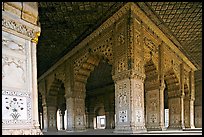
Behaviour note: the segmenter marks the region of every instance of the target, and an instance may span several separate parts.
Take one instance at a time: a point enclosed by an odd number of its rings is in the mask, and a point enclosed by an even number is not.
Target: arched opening
[[[165,89],[167,93],[164,94],[168,95],[165,99],[167,105],[166,108],[168,108],[168,112],[167,116],[169,116],[166,118],[169,118],[168,123],[168,128],[176,129],[177,128],[181,128],[181,123],[180,125],[181,117],[181,108],[180,110],[181,102],[180,97],[181,93],[180,88],[180,84],[175,72],[173,68],[172,68],[168,71],[167,71],[164,77],[166,89]]]
[[[66,124],[66,122],[65,124],[67,118],[66,117],[65,110],[66,112],[66,101],[64,96],[65,94],[65,90],[64,83],[60,80],[55,78],[52,83],[49,90],[46,94],[40,96],[40,93],[39,96],[39,109],[40,111],[39,118],[41,128],[44,132],[51,131],[61,130],[65,130]],[[42,104],[42,101],[44,105],[40,107],[40,104]]]
[[[65,90],[64,85],[65,84],[61,83],[58,88],[57,103],[57,129],[60,130],[65,130],[65,127],[67,127],[66,125],[66,121],[67,117],[65,113],[66,111],[66,100],[64,96],[65,94]]]
[[[112,72],[112,67],[106,60],[102,59],[101,59],[99,63],[90,74],[90,75],[87,80],[86,87],[86,92],[85,105],[88,117],[87,115],[87,128],[89,128],[94,129],[98,127],[103,128],[114,128],[115,118],[115,106],[114,99],[115,101],[114,82],[112,78],[111,70]]]
[[[144,96],[145,108],[145,112],[146,124],[147,130],[156,130],[154,129],[160,128],[159,125],[159,118],[160,108],[159,104],[160,100],[159,95],[160,94],[159,87],[158,71],[157,70],[152,59],[151,59],[144,65],[145,73],[146,77],[144,83],[145,83],[144,86],[145,92]]]

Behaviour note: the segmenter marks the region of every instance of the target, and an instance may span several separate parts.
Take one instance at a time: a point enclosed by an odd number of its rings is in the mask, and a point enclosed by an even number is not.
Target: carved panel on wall
[[[119,122],[127,122],[128,120],[127,114],[127,110],[123,110],[125,111],[119,111]]]
[[[49,127],[56,127],[56,118],[55,114],[56,116],[55,112],[49,111],[48,114],[49,112],[48,116],[49,114],[49,121],[48,119],[49,123]]]
[[[169,118],[170,124],[170,125],[174,126],[172,125],[178,125],[180,120],[180,98],[170,98],[172,99],[168,99],[168,101],[169,107],[168,105],[169,109],[169,114],[170,120]]]
[[[143,111],[139,109],[137,109],[136,112],[136,122],[139,123],[143,123]]]
[[[99,42],[99,43],[95,43],[98,45],[99,44],[99,46],[93,45],[96,47],[91,50],[94,54],[102,55],[105,56],[108,60],[111,65],[113,61],[112,44],[113,45],[112,37],[111,36],[107,37],[109,38],[103,39],[100,41]]]
[[[26,80],[25,74],[26,76],[25,64],[25,60],[23,60],[13,57],[11,57],[3,55],[2,58],[2,84],[3,82],[4,86],[11,87],[24,88]]]
[[[26,97],[11,96],[3,95],[2,96],[2,107],[3,105],[2,110],[3,114],[2,118],[4,119],[13,120],[26,120],[27,118],[27,108]]]
[[[117,69],[118,67],[117,72],[121,72],[126,70],[127,66],[126,64],[126,60],[123,58],[121,58],[118,62],[117,66],[118,64]]]
[[[126,52],[127,50],[125,49],[127,49],[125,45],[127,40],[126,35],[127,35],[126,30],[126,20],[122,19],[124,20],[120,20],[116,25],[115,44],[114,48],[115,58],[117,58],[123,56]]]
[[[153,124],[158,122],[158,118],[160,117],[158,117],[160,109],[159,111],[159,90],[153,90],[151,91],[147,91],[146,94],[146,112],[148,121],[146,122]]]
[[[126,106],[128,102],[126,101],[128,101],[127,98],[128,100],[127,95],[127,85],[125,82],[123,85],[119,85],[118,89],[119,93],[118,95],[119,107],[121,107]]]
[[[134,93],[132,94],[135,94],[134,97],[133,101],[134,100],[135,100],[135,104],[136,106],[134,107],[140,108],[138,107],[143,107],[142,98],[143,100],[143,88],[141,83],[134,83],[133,89],[134,87]]]
[[[83,116],[78,115],[78,116],[75,117],[76,125],[77,126],[82,126],[83,124]]]
[[[6,125],[13,124],[23,124],[28,125],[26,124],[31,124],[32,115],[31,102],[31,94],[24,92],[19,91],[15,92],[17,91],[2,90],[2,112],[5,112],[3,113],[2,114],[2,124],[8,124]]]
[[[13,40],[5,39],[7,38],[2,38],[2,48],[13,51],[16,53],[24,54],[25,52],[25,50],[24,45],[18,43]]]

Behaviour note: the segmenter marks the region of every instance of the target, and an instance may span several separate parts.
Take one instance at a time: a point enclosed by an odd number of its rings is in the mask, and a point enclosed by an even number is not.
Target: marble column
[[[158,54],[159,58],[158,63],[159,69],[158,73],[159,71],[158,75],[159,73],[159,109],[160,107],[159,114],[159,126],[161,130],[164,130],[165,129],[164,120],[164,92],[165,88],[164,77],[164,46],[163,42],[159,45],[158,49],[159,47]]]
[[[180,122],[181,126],[181,129],[184,129],[185,127],[184,122],[185,124],[184,119],[184,95],[185,97],[184,90],[184,65],[182,62],[180,65],[180,93],[181,93],[180,97],[181,95],[180,100],[181,104],[180,105],[180,109],[181,109],[180,114],[181,124]]]
[[[44,127],[43,125],[43,130],[41,131],[46,132],[47,132],[48,128],[48,113],[47,106],[45,105],[43,105],[43,123]]]
[[[37,65],[36,54],[37,56],[36,49],[36,45],[38,41],[34,38],[33,40],[32,38],[31,51],[32,59],[31,57],[32,63],[32,67],[33,65],[32,70],[33,74],[32,75],[33,81],[32,79],[33,83],[32,85],[33,85],[32,89],[33,87],[33,103],[34,101],[33,106],[34,109],[33,114],[34,118],[33,119],[34,125],[36,129],[39,129],[40,127],[38,113],[38,97],[37,82]],[[40,33],[35,34],[37,35],[37,37],[38,39],[39,34]]]
[[[115,81],[115,106],[116,120],[114,133],[139,133],[146,132],[145,122],[144,115],[144,81],[141,79],[133,77],[134,78],[126,78],[118,80]]]
[[[194,108],[195,94],[195,86],[194,75],[194,71],[190,71],[189,76],[189,80],[190,84],[189,82],[190,86],[190,126],[191,128],[195,128],[194,117],[195,113],[194,115]]]
[[[57,107],[55,106],[47,106],[48,116],[48,131],[57,131]]]

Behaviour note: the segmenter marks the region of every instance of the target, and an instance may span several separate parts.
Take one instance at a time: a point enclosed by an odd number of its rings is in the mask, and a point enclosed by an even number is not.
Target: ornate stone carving
[[[150,51],[153,53],[157,53],[158,51],[158,46],[155,45],[151,40],[146,37],[144,39],[144,43],[145,45],[149,50]]]
[[[2,27],[4,27],[18,32],[31,38],[34,38],[35,36],[36,30],[28,27],[19,23],[14,21],[15,20],[9,20],[5,18],[2,18]]]
[[[138,109],[136,111],[136,121],[139,125],[139,123],[143,123],[143,114],[142,110]]]
[[[169,123],[170,127],[172,127],[181,126],[179,125],[180,123],[180,98],[170,98],[168,99],[169,101],[168,100],[169,108],[169,113],[170,111],[169,115],[170,119],[169,117],[170,125]]]
[[[83,126],[83,116],[79,116],[81,115],[75,117],[76,125],[77,126]]]
[[[3,117],[2,124],[8,125],[13,124],[24,124],[25,126],[31,124],[32,115],[31,106],[31,94],[26,92],[16,91],[2,90],[2,111],[5,112],[2,116]]]
[[[25,61],[21,59],[16,58],[3,55],[2,58],[2,80],[5,85],[13,87],[13,83],[15,83],[15,86],[18,87],[23,87],[25,83],[26,79],[25,74]]]
[[[8,119],[13,120],[15,121],[20,119],[21,120],[26,120],[27,118],[27,111],[26,98],[24,97],[19,97],[15,96],[15,97],[10,96],[2,95],[3,99],[2,97],[3,101],[2,100],[3,104],[4,109],[3,107],[2,109],[4,113],[3,114],[3,119]]]
[[[121,107],[126,106],[128,102],[127,98],[128,100],[127,95],[127,84],[125,83],[121,84],[123,85],[118,85],[118,90],[119,94],[118,92],[118,97],[119,101],[118,99],[119,103],[118,101],[119,107]]]
[[[121,58],[118,62],[117,72],[121,72],[126,70],[127,67],[126,62],[124,58]]]
[[[119,111],[119,122],[127,122],[128,121],[127,110],[123,110],[125,111]]]
[[[24,45],[19,44],[12,40],[6,39],[7,38],[2,38],[2,46],[6,48],[21,54],[26,52],[25,51]]]

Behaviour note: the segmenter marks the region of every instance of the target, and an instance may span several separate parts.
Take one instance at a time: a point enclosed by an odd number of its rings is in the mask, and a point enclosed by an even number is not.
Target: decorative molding
[[[27,36],[31,38],[34,38],[35,36],[35,31],[36,33],[35,29],[30,28],[26,26],[14,21],[15,20],[10,20],[3,18],[2,19],[2,27],[4,27],[8,29],[10,29],[22,34]]]

